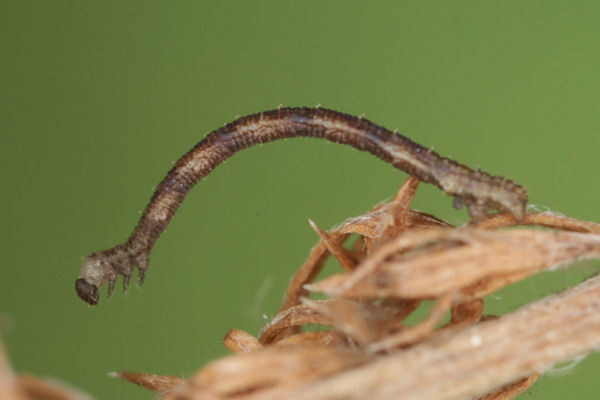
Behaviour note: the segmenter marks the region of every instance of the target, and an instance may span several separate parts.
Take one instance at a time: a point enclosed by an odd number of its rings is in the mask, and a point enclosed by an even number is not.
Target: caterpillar
[[[504,177],[496,176],[462,165],[416,143],[408,138],[362,118],[327,109],[302,107],[304,108],[279,108],[242,117],[209,134],[179,159],[159,184],[135,228],[127,241],[110,249],[98,251],[83,259],[79,276],[74,285],[78,296],[90,305],[98,304],[100,287],[109,282],[108,297],[112,294],[118,274],[123,275],[124,291],[127,290],[134,267],[138,267],[138,284],[142,284],[148,267],[150,252],[156,240],[165,229],[188,192],[198,181],[207,175],[219,164],[237,152],[255,144],[261,144],[284,138],[305,137],[319,138],[351,146],[359,150],[368,152],[424,182],[435,185],[448,195],[454,197],[453,204],[457,209],[465,205],[472,220],[479,220],[491,211],[510,213],[518,220],[523,220],[528,199],[525,188]]]

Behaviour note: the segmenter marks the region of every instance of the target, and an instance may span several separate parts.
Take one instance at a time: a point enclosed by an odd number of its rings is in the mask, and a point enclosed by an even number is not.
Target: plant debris
[[[17,375],[12,370],[2,344],[0,342],[0,399],[13,400],[90,400],[93,398],[85,393],[69,386],[64,383],[51,379],[44,379],[26,375]]]
[[[309,221],[320,239],[291,280],[279,311],[262,329],[257,337],[235,328],[226,333],[223,343],[233,354],[208,364],[188,379],[128,372],[112,374],[158,393],[166,400],[234,399],[239,400],[270,399],[310,400],[363,399],[455,400],[462,399],[497,400],[512,399],[532,385],[539,376],[556,364],[582,357],[600,348],[600,277],[594,277],[561,293],[538,300],[502,316],[484,315],[484,297],[506,286],[544,270],[552,270],[582,259],[600,258],[600,225],[547,213],[527,213],[521,221],[509,214],[497,214],[457,227],[432,215],[408,208],[419,184],[415,178],[409,177],[391,201],[379,204],[365,214],[348,220],[328,231]],[[4,372],[9,370],[0,363],[3,380],[0,389],[13,388],[19,399],[38,399],[29,394],[33,385]],[[331,254],[339,262],[341,272],[314,282]],[[433,303],[428,314],[415,324],[406,322],[425,301]],[[311,292],[329,295],[325,300],[311,299]],[[306,331],[306,325],[320,326],[318,331]]]
[[[129,374],[121,377],[165,395],[168,400],[223,399],[421,399],[467,399],[494,400],[511,399],[526,390],[542,373],[558,363],[580,357],[600,347],[600,277],[595,277],[562,293],[536,301],[509,314],[498,317],[483,314],[484,297],[506,286],[543,270],[554,269],[581,259],[600,258],[600,225],[545,213],[528,213],[520,222],[509,214],[498,214],[458,227],[431,215],[408,208],[419,184],[415,178],[409,177],[391,202],[379,204],[364,215],[350,219],[327,232],[309,221],[320,239],[290,282],[280,310],[262,330],[258,337],[237,329],[229,331],[222,343],[235,354],[208,364],[185,382],[178,379],[158,389]],[[342,271],[317,282],[313,282],[331,254],[339,263]],[[427,316],[415,325],[406,324],[406,320],[426,300],[435,301]],[[326,300],[310,300],[311,291],[330,295]],[[323,327],[318,331],[306,331],[302,328],[313,323]],[[348,247],[344,244],[352,235],[359,237]],[[175,378],[153,376],[165,382]]]

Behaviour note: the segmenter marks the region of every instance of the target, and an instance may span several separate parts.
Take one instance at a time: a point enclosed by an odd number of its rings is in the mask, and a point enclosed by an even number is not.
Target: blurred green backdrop
[[[600,221],[596,165],[600,143],[599,2],[533,1],[480,2],[246,1],[2,1],[0,12],[0,87],[2,143],[0,306],[2,336],[16,370],[66,380],[100,398],[151,399],[153,394],[106,376],[108,371],[127,370],[187,376],[211,359],[226,354],[219,341],[232,326],[256,333],[267,315],[274,314],[289,278],[317,239],[307,224],[308,216],[326,229],[392,195],[406,175],[369,155],[324,142],[299,139],[274,143],[238,154],[195,188],[154,250],[144,290],[131,289],[125,299],[119,291],[107,302],[104,288],[100,305],[92,309],[76,298],[72,287],[82,256],[125,240],[156,185],[174,161],[210,131],[240,115],[285,106],[318,105],[365,116],[461,162],[509,177],[529,188],[531,202],[586,220]],[[565,374],[542,377],[524,397],[534,399],[593,398],[600,358],[592,355]],[[585,275],[583,267],[545,274],[491,298],[486,305],[486,312],[501,313],[575,283]],[[467,213],[452,211],[451,200],[434,188],[423,185],[413,206],[461,224]]]

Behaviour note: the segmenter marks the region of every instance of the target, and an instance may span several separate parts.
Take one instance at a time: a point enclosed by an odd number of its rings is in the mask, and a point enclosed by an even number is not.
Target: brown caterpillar
[[[399,134],[390,131],[363,118],[321,108],[280,108],[240,118],[211,133],[178,160],[158,186],[133,232],[127,241],[111,249],[95,252],[83,260],[79,277],[75,283],[75,289],[79,297],[91,305],[97,304],[99,300],[98,290],[104,283],[109,282],[108,297],[112,293],[118,273],[124,275],[124,290],[126,291],[135,265],[139,268],[138,283],[142,284],[149,261],[149,254],[154,243],[166,227],[189,190],[202,178],[207,175],[219,164],[238,151],[255,144],[261,144],[284,138],[303,137],[321,138],[338,143],[346,144],[374,155],[424,182],[434,184],[447,194],[454,197],[454,206],[458,208],[465,204],[472,219],[478,220],[492,210],[510,213],[520,221],[524,216],[527,199],[527,190],[508,179],[473,170],[452,160],[445,158]]]

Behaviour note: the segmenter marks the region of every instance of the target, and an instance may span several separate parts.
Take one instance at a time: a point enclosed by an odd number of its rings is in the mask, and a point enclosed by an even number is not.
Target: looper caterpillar
[[[81,299],[92,305],[98,304],[99,298],[98,290],[104,283],[109,282],[108,296],[112,293],[118,274],[124,275],[124,290],[126,291],[135,265],[139,268],[138,283],[142,284],[149,261],[149,255],[154,243],[166,227],[189,190],[202,178],[207,175],[219,164],[240,150],[255,144],[265,143],[284,138],[303,137],[314,137],[349,145],[357,149],[368,152],[424,182],[433,184],[449,195],[454,197],[454,206],[458,208],[465,204],[472,219],[478,220],[492,210],[509,213],[519,220],[524,217],[527,200],[527,190],[508,179],[473,170],[452,160],[445,158],[399,134],[390,131],[363,118],[321,108],[280,108],[240,118],[212,132],[178,160],[157,187],[132,234],[127,241],[111,249],[98,251],[84,258],[79,277],[75,283],[75,290]]]

